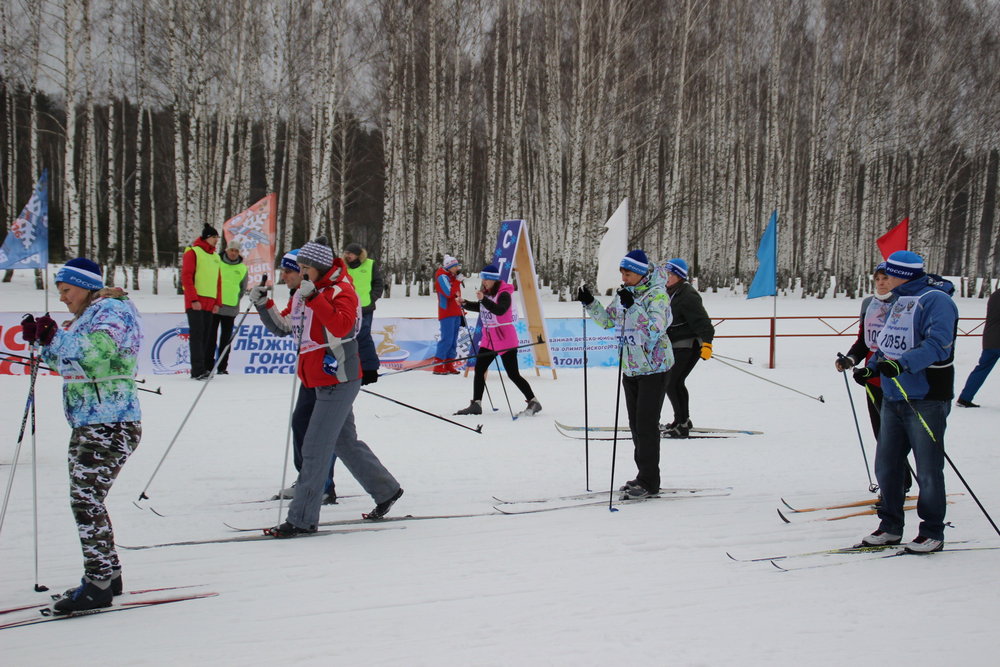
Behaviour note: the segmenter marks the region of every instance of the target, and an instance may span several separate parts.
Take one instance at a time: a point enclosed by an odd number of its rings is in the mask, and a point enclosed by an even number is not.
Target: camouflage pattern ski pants
[[[141,438],[141,422],[128,422],[86,425],[72,429],[68,456],[71,506],[77,526],[83,554],[85,575],[92,580],[110,580],[113,570],[121,569],[114,542],[112,525],[104,502],[113,483],[128,458],[136,448]]]

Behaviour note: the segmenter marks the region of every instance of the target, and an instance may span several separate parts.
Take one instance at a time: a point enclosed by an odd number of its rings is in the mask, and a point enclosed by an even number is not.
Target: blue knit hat
[[[480,273],[480,278],[483,280],[492,280],[497,281],[501,280],[501,277],[499,269],[495,264],[489,264],[484,267]]]
[[[876,266],[873,271],[873,276],[880,272],[888,275],[886,272],[887,264],[884,260]]]
[[[458,259],[452,256],[445,254],[443,261],[443,267],[445,270],[449,270],[455,267],[460,267],[461,263]]]
[[[688,265],[686,261],[680,258],[672,258],[666,263],[665,268],[671,273],[684,280],[688,280]]]
[[[884,270],[887,275],[910,280],[920,277],[924,274],[924,263],[922,258],[915,253],[905,250],[894,251],[886,260]]]
[[[301,272],[301,269],[297,262],[298,249],[294,249],[284,254],[280,264],[282,269],[284,269],[295,272]]]
[[[649,262],[647,256],[643,250],[639,249],[635,249],[627,253],[620,263],[620,268],[627,270],[642,276],[647,275],[649,268]]]
[[[101,267],[97,263],[85,258],[76,258],[67,262],[57,273],[55,279],[55,283],[66,283],[78,286],[91,291],[101,290],[104,286]]]

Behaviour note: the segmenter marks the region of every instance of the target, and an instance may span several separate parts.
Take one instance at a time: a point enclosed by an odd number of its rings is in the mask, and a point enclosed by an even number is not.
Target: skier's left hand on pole
[[[700,358],[704,360],[709,360],[712,356],[712,343],[707,342],[703,342],[701,346],[700,354]]]

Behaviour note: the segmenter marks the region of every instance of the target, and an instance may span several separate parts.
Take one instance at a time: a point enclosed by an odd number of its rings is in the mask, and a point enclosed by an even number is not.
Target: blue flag
[[[777,294],[776,283],[777,261],[777,210],[774,210],[767,226],[761,238],[757,255],[759,266],[746,297],[750,299],[766,296],[772,296]]]
[[[48,263],[48,215],[47,170],[43,170],[31,198],[18,217],[12,224],[0,250],[0,269],[24,269],[45,268]]]

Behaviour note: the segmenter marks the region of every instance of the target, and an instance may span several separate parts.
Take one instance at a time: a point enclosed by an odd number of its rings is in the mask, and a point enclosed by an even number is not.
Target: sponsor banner
[[[433,359],[439,335],[439,324],[436,318],[377,318],[373,319],[372,336],[384,372],[428,364]],[[141,315],[144,335],[138,367],[140,375],[188,374],[190,370],[189,331],[185,315],[180,313],[154,313]],[[296,359],[295,341],[291,336],[280,338],[272,335],[261,323],[257,313],[251,313],[235,331],[229,364],[230,373],[258,374],[293,373]],[[581,368],[583,363],[582,324],[580,319],[547,319],[554,367]],[[0,313],[0,375],[27,374],[27,369],[15,355],[28,356],[28,346],[20,337],[20,313]],[[602,330],[589,322],[587,331],[588,361],[589,366],[618,366],[618,344],[614,330]],[[518,362],[521,369],[535,366],[532,346],[519,349]],[[463,328],[459,333],[458,357],[469,356],[471,343],[468,330]],[[524,320],[516,322],[520,344],[531,342]],[[70,319],[56,315],[57,321]],[[426,370],[431,371],[434,365],[427,365]]]

